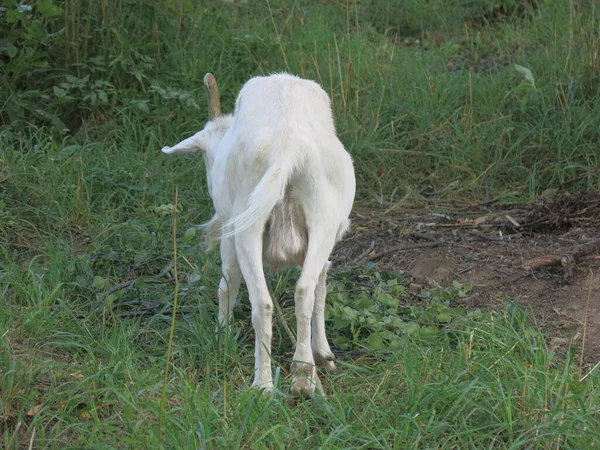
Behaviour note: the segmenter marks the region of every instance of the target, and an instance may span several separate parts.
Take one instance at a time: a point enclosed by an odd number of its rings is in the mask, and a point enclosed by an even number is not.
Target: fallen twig
[[[505,216],[508,221],[517,228],[521,226],[520,223],[511,216],[507,214]]]
[[[521,267],[525,270],[531,270],[543,267],[546,267],[562,265],[562,260],[567,256],[548,256],[544,257],[531,259],[525,262]],[[592,260],[600,260],[600,255],[592,255],[590,256],[578,258],[578,262]]]
[[[112,287],[107,290],[104,295],[107,297],[112,294],[122,289],[124,289],[130,286],[134,283],[135,283],[136,279],[121,283],[118,285]]]
[[[418,233],[413,232],[406,235],[413,238],[426,240],[431,242],[435,242],[440,238],[430,236],[426,235],[428,234]],[[435,233],[438,234],[442,234],[440,233]]]
[[[531,259],[525,262],[521,267],[525,270],[531,270],[543,267],[562,265],[565,269],[564,277],[565,281],[570,277],[575,266],[578,262],[586,260],[600,260],[600,255],[595,255],[587,256],[595,252],[597,253],[600,248],[600,238],[591,242],[579,246],[569,253],[562,255],[552,255]]]
[[[543,267],[547,267],[551,266],[560,265],[561,263],[561,256],[544,256],[546,257],[534,258],[526,261],[521,267],[525,270],[531,270]]]
[[[507,225],[507,221],[503,220],[494,220],[496,221],[474,223],[476,222],[466,222],[447,224],[448,223],[441,224],[437,223],[433,225],[434,227],[449,228],[471,228],[475,229],[480,228],[501,228]]]
[[[370,244],[366,250],[364,251],[358,256],[352,260],[347,264],[351,265],[360,265],[363,261],[373,250],[375,246],[375,240],[372,240]]]

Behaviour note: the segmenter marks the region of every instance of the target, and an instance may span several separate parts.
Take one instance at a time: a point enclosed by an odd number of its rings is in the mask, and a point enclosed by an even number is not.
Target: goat
[[[219,287],[219,322],[222,327],[228,324],[243,275],[249,293],[255,337],[255,377],[252,385],[270,392],[273,388],[270,354],[271,350],[273,301],[270,296],[263,269],[263,263],[272,269],[300,265],[301,272],[295,291],[295,312],[297,323],[297,341],[292,367],[293,379],[292,394],[311,397],[320,384],[314,363],[329,371],[335,370],[334,357],[325,333],[325,304],[327,271],[330,265],[328,259],[335,245],[349,228],[349,216],[355,196],[355,177],[352,159],[336,135],[329,97],[317,83],[284,73],[252,78],[245,83],[237,98],[233,115],[222,115],[218,88],[214,76],[209,73],[203,78],[208,94],[209,121],[203,130],[173,146],[161,149],[166,153],[202,151],[205,163],[209,193],[216,213],[206,226],[209,245],[220,241],[223,274]]]

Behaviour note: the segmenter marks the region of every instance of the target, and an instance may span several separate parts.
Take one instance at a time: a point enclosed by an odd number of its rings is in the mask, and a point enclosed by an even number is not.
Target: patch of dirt
[[[402,211],[357,207],[353,216],[353,233],[338,246],[332,256],[340,266],[361,264],[373,260],[381,271],[402,271],[415,288],[428,287],[436,283],[447,286],[454,280],[474,286],[468,296],[457,301],[464,308],[501,309],[511,300],[534,311],[537,323],[546,331],[551,347],[560,348],[574,343],[585,348],[585,363],[594,365],[600,358],[600,193],[564,195],[546,203],[525,207],[521,205],[479,205],[449,212],[425,208]]]

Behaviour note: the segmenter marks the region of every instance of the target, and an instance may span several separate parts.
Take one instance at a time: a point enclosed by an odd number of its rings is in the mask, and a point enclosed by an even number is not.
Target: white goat
[[[243,87],[238,96],[233,115],[221,115],[220,100],[216,82],[211,73],[203,78],[208,91],[209,121],[203,130],[174,146],[161,149],[166,153],[202,151],[205,161],[209,191],[217,214],[207,223],[209,243],[220,238],[223,276],[219,288],[219,323],[224,326],[228,323],[237,296],[242,274],[248,288],[252,311],[252,322],[255,332],[255,377],[252,385],[270,391],[273,387],[270,355],[271,347],[273,306],[263,271],[263,263],[274,269],[297,265],[303,266],[295,292],[297,343],[292,365],[294,394],[310,397],[320,384],[316,371],[315,363],[330,371],[335,369],[334,358],[325,333],[324,312],[328,258],[335,244],[349,228],[349,217],[355,194],[355,178],[352,160],[337,137],[332,116],[329,97],[317,83],[286,74],[252,78]]]

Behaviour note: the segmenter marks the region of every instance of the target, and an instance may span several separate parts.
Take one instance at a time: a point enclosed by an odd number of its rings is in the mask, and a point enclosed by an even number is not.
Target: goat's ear
[[[203,131],[200,131],[193,136],[186,139],[180,142],[172,147],[163,147],[161,151],[168,154],[175,153],[196,153],[200,151],[203,151],[204,147],[203,143],[204,141]]]

